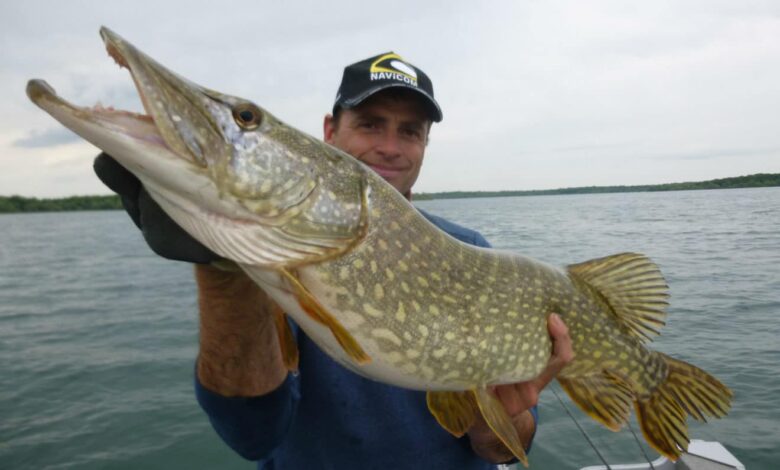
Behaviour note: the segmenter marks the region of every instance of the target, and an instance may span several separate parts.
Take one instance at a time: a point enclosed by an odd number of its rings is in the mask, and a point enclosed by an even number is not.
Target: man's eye
[[[406,128],[408,129],[402,129],[402,133],[408,137],[415,139],[419,139],[423,136],[420,130],[411,128]]]

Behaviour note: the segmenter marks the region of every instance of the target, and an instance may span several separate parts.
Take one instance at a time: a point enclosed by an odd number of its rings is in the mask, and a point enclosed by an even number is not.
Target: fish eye
[[[243,103],[234,107],[232,110],[233,117],[238,126],[245,130],[254,130],[262,123],[262,114],[260,110],[256,105],[249,103]]]

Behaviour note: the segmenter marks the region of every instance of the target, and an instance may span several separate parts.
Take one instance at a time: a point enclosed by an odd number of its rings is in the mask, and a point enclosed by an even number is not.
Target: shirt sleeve
[[[212,426],[220,437],[237,453],[248,460],[259,460],[267,457],[281,444],[288,432],[295,416],[300,398],[299,377],[291,373],[277,389],[265,395],[254,397],[226,397],[206,389],[199,381],[195,373],[195,392],[198,402],[207,415]]]
[[[484,238],[482,234],[478,232],[474,232],[475,234],[474,238],[473,245],[480,247],[486,248],[490,248],[492,247],[488,241]]]

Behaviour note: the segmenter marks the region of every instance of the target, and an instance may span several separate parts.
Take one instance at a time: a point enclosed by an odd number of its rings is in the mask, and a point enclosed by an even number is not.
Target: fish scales
[[[552,351],[546,323],[550,314],[559,313],[568,327],[576,357],[557,376],[561,386],[585,413],[615,431],[627,423],[633,406],[647,443],[673,460],[687,447],[687,418],[724,417],[730,407],[732,392],[704,370],[646,347],[665,323],[668,289],[658,267],[642,254],[623,253],[560,268],[517,254],[474,247],[455,240],[432,225],[393,188],[355,159],[279,121],[271,113],[244,99],[209,90],[179,77],[106,28],[100,33],[112,58],[130,70],[147,114],[77,107],[62,99],[42,80],[30,80],[26,91],[32,101],[69,128],[116,158],[140,179],[146,189],[174,221],[204,245],[242,269],[270,295],[326,353],[356,373],[395,385],[427,391],[427,403],[439,423],[455,436],[464,435],[479,413],[518,459],[527,464],[524,449],[507,413],[486,387],[532,379],[544,369]],[[280,331],[284,355],[295,349]]]
[[[417,377],[419,389],[466,389],[479,385],[517,382],[536,377],[546,365],[551,347],[546,325],[548,314],[559,311],[570,329],[575,349],[584,360],[574,362],[563,374],[587,374],[600,366],[601,361],[587,359],[599,354],[632,372],[646,361],[639,343],[614,345],[613,338],[619,335],[616,323],[598,320],[604,308],[596,299],[581,294],[565,271],[518,255],[466,246],[434,227],[389,190],[379,185],[388,194],[374,194],[370,223],[371,231],[355,249],[336,260],[300,269],[305,284],[321,285],[311,291],[339,293],[322,302],[332,312],[347,312],[352,332],[361,344],[374,344],[373,360],[385,360]],[[662,379],[660,372],[653,378],[642,376],[646,388]],[[563,298],[570,307],[564,310]],[[399,318],[399,309],[406,313]]]

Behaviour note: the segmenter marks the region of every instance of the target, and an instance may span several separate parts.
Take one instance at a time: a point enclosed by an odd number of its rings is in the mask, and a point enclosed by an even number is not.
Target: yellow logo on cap
[[[398,55],[394,53],[389,53],[380,57],[371,64],[370,69],[370,80],[391,79],[399,80],[417,87],[417,74],[414,68],[406,62]]]

